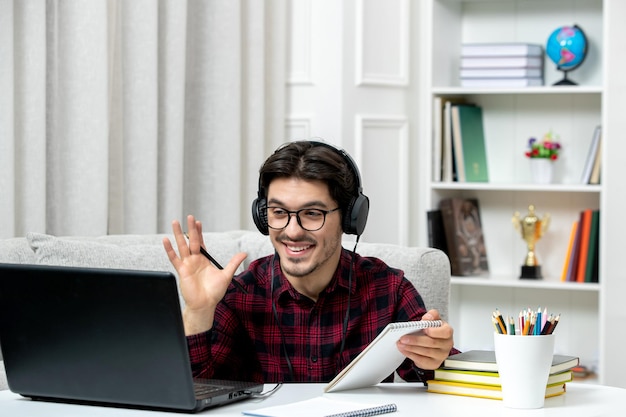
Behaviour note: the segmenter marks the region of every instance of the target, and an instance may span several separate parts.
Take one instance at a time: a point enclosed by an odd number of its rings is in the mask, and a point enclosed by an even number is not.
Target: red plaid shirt
[[[187,338],[194,377],[277,382],[292,381],[305,382],[328,382],[367,346],[388,323],[420,320],[426,310],[421,296],[400,270],[391,268],[378,259],[355,255],[351,289],[348,282],[352,253],[343,248],[339,266],[327,288],[322,292],[316,302],[296,291],[281,273],[278,259],[274,263],[274,288],[271,294],[272,272],[270,268],[275,256],[269,256],[252,262],[249,269],[235,278],[246,288],[247,294],[232,284],[216,311],[213,329]],[[432,375],[425,375],[407,358],[398,370],[400,376],[407,380],[424,381]],[[346,313],[348,292],[351,298],[345,346],[340,356],[344,318]],[[289,371],[283,344],[284,343],[293,371]],[[279,327],[273,310],[272,299],[280,322]]]

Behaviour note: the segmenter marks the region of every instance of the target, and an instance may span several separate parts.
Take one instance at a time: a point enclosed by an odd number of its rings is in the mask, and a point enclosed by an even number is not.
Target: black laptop
[[[238,381],[196,380],[192,378],[175,277],[167,272],[119,270],[50,266],[0,264],[0,344],[11,391],[35,399],[140,408],[186,411],[191,412],[248,398],[262,391],[263,384]]]

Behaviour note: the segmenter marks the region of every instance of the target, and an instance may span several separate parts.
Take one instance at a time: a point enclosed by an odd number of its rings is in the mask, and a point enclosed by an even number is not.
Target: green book
[[[461,149],[461,155],[455,156],[458,160],[457,167],[461,167],[463,171],[459,177],[466,182],[489,182],[486,147],[484,134],[482,109],[481,106],[458,104],[453,107],[453,132],[454,139],[457,145],[457,149]]]

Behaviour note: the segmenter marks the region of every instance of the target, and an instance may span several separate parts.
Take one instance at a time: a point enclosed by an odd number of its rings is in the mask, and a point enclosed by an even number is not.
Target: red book
[[[578,266],[576,272],[576,282],[585,282],[586,265],[588,256],[589,242],[591,226],[592,210],[590,209],[582,210],[580,219],[581,237],[579,249]]]

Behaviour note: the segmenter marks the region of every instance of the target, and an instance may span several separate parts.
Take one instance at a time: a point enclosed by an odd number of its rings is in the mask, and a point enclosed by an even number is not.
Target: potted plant
[[[531,169],[531,175],[535,183],[548,184],[552,182],[553,162],[558,159],[561,146],[557,135],[556,137],[552,131],[548,131],[539,142],[534,136],[530,138],[527,143],[527,148],[525,152],[525,156],[530,159]]]

